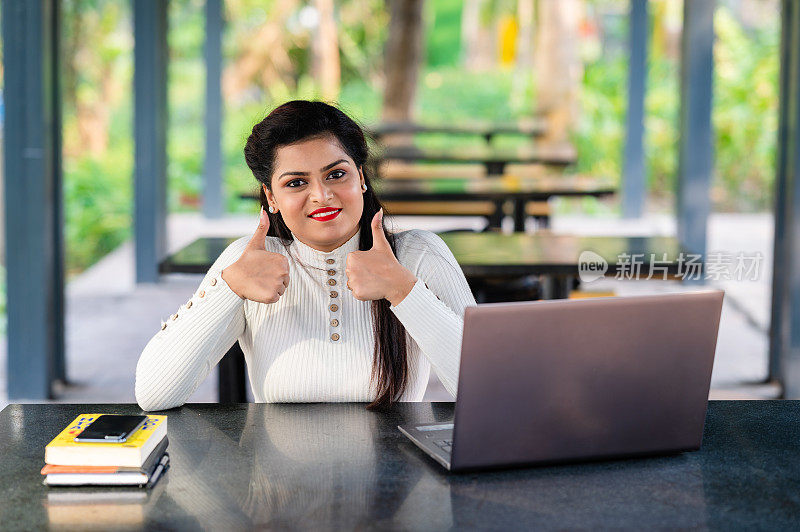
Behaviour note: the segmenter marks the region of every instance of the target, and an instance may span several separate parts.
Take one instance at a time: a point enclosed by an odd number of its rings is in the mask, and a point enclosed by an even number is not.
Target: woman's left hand
[[[371,225],[373,240],[373,246],[370,250],[350,252],[347,257],[345,272],[348,278],[347,285],[356,299],[364,301],[376,300],[384,298],[390,301],[393,306],[399,304],[411,290],[416,282],[416,278],[412,272],[399,263],[392,250],[383,230],[382,223],[383,209],[374,215]]]

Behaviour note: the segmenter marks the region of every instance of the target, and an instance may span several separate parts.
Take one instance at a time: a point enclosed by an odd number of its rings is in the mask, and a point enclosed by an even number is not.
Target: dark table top
[[[457,134],[488,136],[503,134],[509,134],[529,136],[542,136],[546,130],[544,120],[535,119],[521,119],[516,121],[500,122],[474,121],[466,121],[447,124],[438,124],[407,122],[384,122],[367,126],[366,129],[375,136],[397,133],[425,134],[430,133]]]
[[[591,237],[557,234],[545,230],[532,234],[519,233],[507,234],[492,232],[471,232],[443,233],[439,235],[449,247],[467,278],[494,277],[513,277],[529,275],[578,275],[579,261],[582,252],[589,251],[596,253],[608,263],[608,275],[622,274],[629,275],[634,273],[634,263],[638,264],[640,278],[647,275],[653,265],[653,276],[659,279],[665,269],[668,275],[676,275],[679,269],[680,245],[675,237]],[[207,237],[196,240],[161,263],[160,268],[161,273],[206,273],[223,250],[238,237]],[[624,254],[630,255],[628,267],[623,264]]]
[[[240,237],[202,237],[192,242],[160,263],[159,268],[160,273],[206,273],[216,259],[229,245]]]
[[[440,201],[491,200],[495,201],[508,200],[537,201],[546,200],[554,196],[603,196],[613,194],[618,190],[607,180],[585,176],[567,176],[532,178],[522,178],[511,176],[505,176],[491,179],[483,178],[392,179],[376,180],[373,185],[380,198],[389,201]]]
[[[516,149],[497,149],[489,147],[477,147],[446,149],[430,149],[413,146],[387,146],[381,151],[375,154],[375,160],[430,161],[435,162],[466,163],[501,163],[544,164],[554,166],[567,166],[575,163],[577,159],[577,154],[573,145],[555,145],[528,147],[523,147]]]
[[[800,514],[800,401],[710,401],[701,450],[664,457],[629,459],[466,474],[448,474],[397,431],[397,424],[451,420],[453,403],[402,403],[383,413],[366,411],[363,404],[193,404],[167,412],[172,467],[152,490],[45,487],[40,474],[46,444],[80,412],[139,413],[136,405],[9,405],[0,414],[0,502],[3,530],[28,530],[71,525],[83,528],[117,528],[242,530],[254,527],[314,529],[492,529],[496,530],[625,528],[644,529],[796,529]]]
[[[459,232],[439,234],[452,252],[467,277],[479,277],[533,275],[578,275],[582,252],[590,251],[600,256],[608,265],[607,275],[614,275],[618,272],[625,275],[633,274],[637,264],[640,278],[647,275],[652,269],[654,278],[662,278],[664,269],[670,275],[676,275],[681,267],[678,261],[681,254],[680,243],[673,237],[580,236],[565,234],[556,234],[543,230],[533,234],[519,233],[506,234],[495,232]]]

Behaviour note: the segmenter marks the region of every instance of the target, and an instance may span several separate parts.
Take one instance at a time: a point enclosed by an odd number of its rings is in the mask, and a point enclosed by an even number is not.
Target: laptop
[[[457,471],[676,453],[700,449],[723,298],[723,290],[699,291],[656,295],[484,304],[465,309],[458,392],[453,423],[401,425],[399,430],[436,461],[450,471]]]

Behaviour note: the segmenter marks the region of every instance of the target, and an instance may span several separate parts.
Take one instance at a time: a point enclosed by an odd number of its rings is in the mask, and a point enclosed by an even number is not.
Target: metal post
[[[134,79],[135,193],[135,219],[136,281],[153,283],[158,281],[158,262],[164,257],[166,248],[166,141],[167,107],[166,81],[167,69],[167,14],[168,2],[164,0],[132,0],[134,27]]]
[[[646,181],[643,144],[644,126],[644,105],[647,70],[648,0],[630,0],[630,15],[629,19],[630,31],[629,50],[630,48],[628,95],[628,102],[626,124],[626,141],[624,151],[623,172],[622,215],[626,218],[638,218],[642,216],[646,197]]]
[[[772,288],[769,357],[767,382],[782,383],[780,363],[780,354],[787,342],[787,331],[784,316],[786,316],[788,300],[786,296],[788,285],[787,239],[786,235],[788,194],[787,187],[787,132],[789,121],[788,117],[790,89],[789,80],[792,34],[791,19],[795,10],[793,1],[783,1],[781,13],[779,124],[778,128],[774,209],[774,231]]]
[[[207,218],[219,218],[224,214],[222,168],[222,154],[221,133],[223,116],[222,109],[221,82],[222,54],[221,49],[222,35],[224,23],[223,18],[223,8],[221,0],[206,0],[205,12],[206,18],[205,62],[206,66],[205,164],[204,169],[203,212]]]
[[[65,268],[65,246],[63,229],[66,225],[64,212],[62,164],[62,99],[60,64],[61,20],[61,0],[52,2],[54,13],[50,22],[53,36],[50,43],[52,56],[54,60],[50,62],[51,76],[51,97],[53,109],[53,120],[51,128],[51,134],[53,141],[53,193],[55,197],[53,219],[54,257],[55,293],[62,295],[54,299],[53,304],[56,315],[61,317],[55,322],[55,346],[53,378],[64,383],[68,381],[66,372],[65,321],[66,310],[64,294],[65,290],[64,272]]]
[[[64,378],[63,349],[64,316],[62,214],[60,184],[60,123],[58,99],[58,8],[56,0],[33,2],[22,0],[4,0],[2,4],[2,22],[5,87],[4,151],[5,155],[5,206],[8,337],[8,396],[12,399],[47,399],[52,397],[51,382],[57,378]]]
[[[711,114],[712,104],[713,52],[714,31],[713,20],[715,0],[684,1],[680,80],[681,90],[679,161],[679,168],[677,188],[677,236],[685,252],[706,256],[707,221],[710,210],[710,185],[713,167],[712,130]]]
[[[781,92],[776,190],[775,233],[775,254],[773,278],[772,322],[770,332],[770,377],[783,384],[783,397],[795,399],[800,398],[800,244],[798,240],[800,236],[800,8],[794,0],[783,0],[782,5],[781,76]]]

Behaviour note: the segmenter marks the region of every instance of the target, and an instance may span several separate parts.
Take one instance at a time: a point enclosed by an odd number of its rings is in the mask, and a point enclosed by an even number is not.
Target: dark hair
[[[259,194],[262,207],[268,213],[270,225],[267,235],[278,237],[287,246],[292,240],[292,236],[280,213],[269,213],[267,199],[261,183],[272,191],[271,183],[277,148],[303,140],[331,135],[361,170],[368,190],[363,194],[364,204],[359,224],[359,250],[369,250],[372,246],[371,222],[374,216],[383,206],[371,186],[367,168],[368,148],[364,133],[358,124],[337,108],[320,101],[294,100],[280,105],[254,126],[244,148],[246,162],[259,183]],[[372,382],[376,382],[377,396],[368,408],[389,406],[402,395],[408,385],[409,373],[405,327],[389,309],[390,303],[385,299],[371,301],[371,309],[375,342],[373,355]],[[383,230],[392,250],[396,254],[395,238],[384,226]]]

